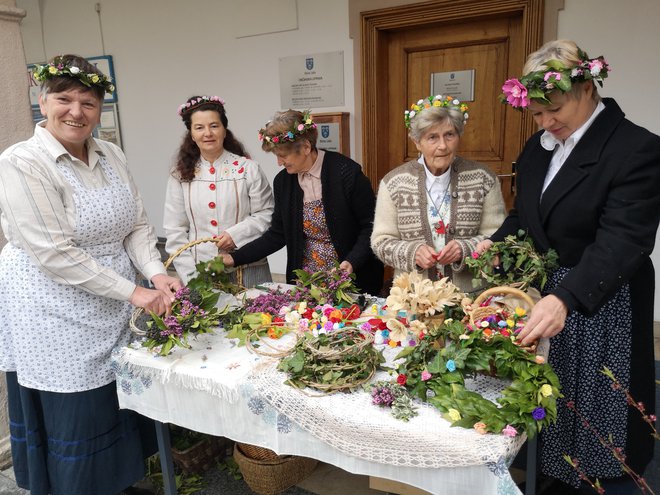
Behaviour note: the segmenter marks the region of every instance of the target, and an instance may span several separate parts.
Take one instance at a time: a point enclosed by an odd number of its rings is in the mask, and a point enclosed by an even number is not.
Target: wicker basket
[[[185,450],[178,450],[173,447],[171,448],[173,460],[182,471],[187,474],[200,474],[204,472],[215,465],[216,461],[223,458],[226,454],[228,439],[221,437],[209,436]]]
[[[236,444],[234,448],[234,458],[238,465],[245,481],[252,490],[261,495],[275,495],[295,485],[310,475],[318,463],[318,460],[296,456],[277,456],[273,459],[254,459],[246,455],[242,450],[247,444]]]
[[[210,242],[218,242],[214,236],[209,238],[204,238],[195,240],[188,243],[176,250],[164,263],[164,267],[167,269],[180,254],[193,247],[199,244]],[[136,308],[132,313],[129,322],[129,326],[131,330],[135,335],[142,336],[146,335],[146,332],[137,327],[136,323],[138,318],[144,312],[143,308]],[[237,267],[235,271],[236,275],[236,282],[239,287],[243,288],[243,267]]]
[[[473,325],[477,322],[491,315],[496,314],[500,307],[491,305],[485,306],[479,306],[490,297],[495,296],[510,296],[523,301],[526,307],[522,308],[528,312],[534,307],[535,303],[533,299],[528,294],[517,288],[510,286],[498,286],[486,290],[477,296],[472,305],[472,310],[469,315],[469,322]],[[523,348],[529,352],[535,352],[537,347],[537,342],[531,344]]]

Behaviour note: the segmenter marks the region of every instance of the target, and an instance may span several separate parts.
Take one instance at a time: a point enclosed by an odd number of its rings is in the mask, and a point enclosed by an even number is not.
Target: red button
[[[218,224],[216,220],[211,220],[211,222],[210,222],[212,226],[217,226],[217,224]]]
[[[209,202],[208,206],[210,207],[208,208],[214,209],[216,206],[215,202]]]
[[[210,167],[209,171],[212,175],[213,174],[215,173],[215,169],[214,167]]]
[[[216,185],[213,183],[209,185],[210,190],[214,190],[216,189]]]

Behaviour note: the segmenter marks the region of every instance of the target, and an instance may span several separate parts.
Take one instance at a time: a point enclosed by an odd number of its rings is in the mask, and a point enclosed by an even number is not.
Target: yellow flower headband
[[[435,96],[428,96],[427,98],[421,99],[411,105],[410,110],[406,110],[404,113],[404,120],[406,128],[410,128],[412,119],[426,109],[433,107],[453,108],[459,110],[463,115],[464,123],[467,122],[468,116],[468,106],[457,99],[450,96],[437,95]]]

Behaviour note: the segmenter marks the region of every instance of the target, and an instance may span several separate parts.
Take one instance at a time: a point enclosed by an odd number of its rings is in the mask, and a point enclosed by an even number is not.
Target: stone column
[[[0,68],[0,134],[0,153],[14,143],[27,139],[33,132],[29,98],[29,87],[26,64],[20,28],[20,22],[26,14],[24,10],[17,8],[15,0],[0,0]],[[11,464],[11,457],[7,408],[7,393],[4,373],[0,373],[0,469],[4,469]],[[7,242],[0,231],[0,248]]]

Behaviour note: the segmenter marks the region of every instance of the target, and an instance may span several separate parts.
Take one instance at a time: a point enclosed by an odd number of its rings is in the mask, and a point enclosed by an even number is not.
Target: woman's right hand
[[[436,264],[436,258],[438,254],[433,248],[427,245],[421,245],[417,250],[415,254],[415,261],[416,265],[422,269],[428,269],[432,267]]]
[[[234,265],[234,261],[233,257],[229,254],[225,253],[220,254],[221,257],[222,255],[223,264],[227,267],[233,267]]]
[[[148,312],[152,312],[158,315],[164,314],[169,315],[171,308],[171,300],[165,293],[159,290],[145,288],[138,285],[128,301],[135,306],[143,308]]]
[[[480,255],[484,253],[486,251],[492,246],[493,242],[489,239],[484,239],[477,244],[475,248],[475,252],[476,252]]]

